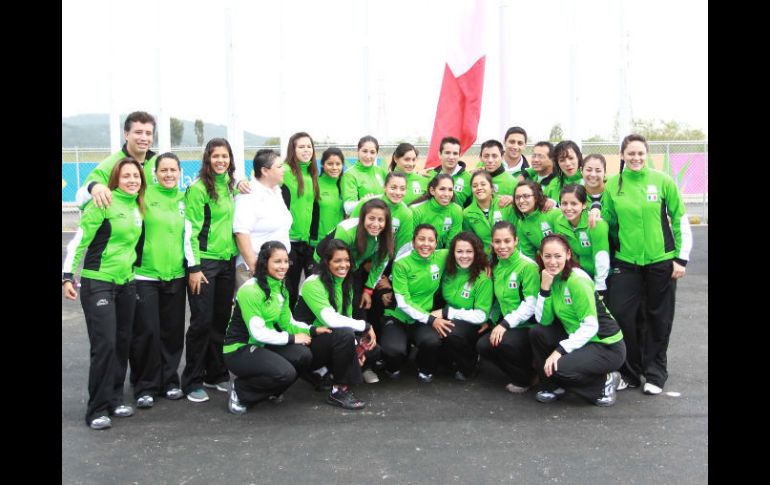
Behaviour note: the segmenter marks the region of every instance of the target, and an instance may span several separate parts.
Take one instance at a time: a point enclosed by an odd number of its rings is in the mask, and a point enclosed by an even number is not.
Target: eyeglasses
[[[535,196],[532,194],[521,194],[523,195],[518,195],[513,198],[516,200],[527,200]]]

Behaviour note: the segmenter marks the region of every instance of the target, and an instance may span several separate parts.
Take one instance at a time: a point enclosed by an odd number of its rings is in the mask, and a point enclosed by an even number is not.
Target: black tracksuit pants
[[[229,376],[224,363],[222,351],[225,331],[231,316],[235,278],[235,258],[228,260],[217,260],[201,259],[201,269],[209,283],[200,283],[200,294],[193,295],[188,284],[187,291],[191,313],[190,324],[185,337],[186,343],[186,363],[182,378],[182,388],[186,395],[195,389],[201,388],[204,381],[213,384],[228,380]]]
[[[456,319],[451,322],[455,325],[449,334],[441,340],[442,344],[441,351],[449,362],[453,363],[457,370],[470,377],[475,370],[478,357],[476,346],[479,335],[478,331],[481,326],[461,320]]]
[[[240,402],[245,405],[253,404],[266,399],[270,396],[281,394],[295,382],[298,376],[310,368],[312,357],[311,350],[306,346],[298,344],[289,344],[284,346],[274,345],[267,345],[263,347],[257,347],[253,345],[246,345],[233,352],[224,354],[224,360],[234,377],[234,387]]]
[[[502,370],[514,385],[521,387],[529,387],[535,374],[535,370],[532,365],[533,357],[529,334],[530,328],[517,327],[505,331],[500,342],[496,348],[492,346],[489,338],[491,331],[485,332],[478,341],[476,347],[479,354]]]
[[[302,241],[291,241],[291,250],[289,254],[290,265],[285,280],[286,287],[289,293],[290,307],[292,310],[295,306],[298,298],[299,287],[302,273],[304,272],[306,278],[311,275],[315,263],[313,256],[315,248]]]
[[[557,387],[561,387],[577,394],[592,403],[602,396],[607,373],[618,370],[621,366],[626,356],[625,344],[622,340],[610,345],[593,342],[588,342],[582,347],[564,355],[557,361],[557,370],[550,378],[546,378],[544,371],[545,361],[561,342],[569,336],[559,321],[555,320],[550,326],[537,325],[531,328],[529,336],[542,388],[551,390]]]
[[[312,340],[310,347],[312,354],[312,362],[311,369],[316,369],[325,366],[333,373],[333,384],[350,385],[362,383],[362,372],[357,360],[355,332],[349,328],[334,328],[331,333],[317,334]]]
[[[622,329],[627,348],[627,359],[621,370],[624,379],[632,385],[640,385],[640,379],[643,375],[647,381],[662,388],[665,384],[668,377],[667,366],[667,351],[674,318],[676,283],[671,277],[673,266],[672,259],[662,262],[641,266],[634,265],[620,261],[616,261],[608,280],[611,290],[608,296],[608,307]],[[643,320],[639,319],[638,314],[644,315]]]
[[[129,355],[130,371],[130,380],[133,387],[135,398],[145,395],[157,396],[172,388],[180,387],[178,368],[181,360],[184,344],[186,285],[187,278],[182,277],[169,281],[156,281],[136,280],[137,301],[132,340]]]
[[[431,374],[435,373],[438,363],[438,358],[442,343],[440,336],[431,326],[417,322],[410,324],[406,324],[390,316],[385,316],[382,325],[381,346],[386,368],[390,373],[400,370],[408,355],[410,341],[414,342],[418,350],[416,360],[418,371]]]
[[[134,281],[121,285],[83,277],[81,283],[80,299],[86,322],[90,346],[90,359],[88,384],[89,398],[85,420],[88,426],[94,418],[110,414],[114,409],[123,403],[123,390],[136,303],[136,290]]]

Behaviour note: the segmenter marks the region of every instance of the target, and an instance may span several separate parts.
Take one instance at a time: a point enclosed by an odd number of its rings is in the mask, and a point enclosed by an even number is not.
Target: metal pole
[[[707,224],[707,173],[708,175],[707,166],[707,160],[708,156],[707,145],[707,138],[704,142],[704,161],[703,165],[704,177],[703,200],[703,215],[702,222]]]
[[[79,164],[80,164],[78,147],[76,145],[75,150],[76,174],[76,183],[78,188],[79,188],[81,184],[80,177]]]

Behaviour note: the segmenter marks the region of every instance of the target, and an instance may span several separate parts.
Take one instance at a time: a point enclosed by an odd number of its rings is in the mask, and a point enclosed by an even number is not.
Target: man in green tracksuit
[[[692,244],[692,236],[684,203],[675,182],[670,176],[646,166],[648,149],[646,140],[639,135],[629,135],[622,142],[621,153],[625,166],[621,173],[608,179],[602,199],[602,218],[608,222],[611,237],[619,242],[608,280],[609,292],[608,305],[620,325],[627,340],[628,354],[626,363],[621,370],[623,381],[630,387],[640,386],[642,375],[646,379],[644,393],[654,395],[660,394],[668,376],[666,354],[674,316],[676,280],[684,276]],[[637,320],[637,312],[641,304],[646,316],[643,323]],[[644,342],[640,342],[636,335],[646,335]]]
[[[155,119],[148,113],[140,111],[130,113],[124,122],[124,137],[126,141],[121,150],[112,154],[102,161],[88,176],[76,194],[76,201],[82,211],[89,200],[93,198],[96,205],[103,208],[108,206],[111,201],[111,193],[107,187],[110,174],[115,163],[124,157],[129,156],[137,160],[144,168],[145,178],[148,185],[158,184],[154,173],[156,154],[150,150],[153,140],[153,135],[156,124]]]
[[[467,171],[465,162],[459,160],[461,144],[457,138],[449,136],[442,139],[440,145],[439,153],[441,164],[437,167],[428,171],[428,177],[432,178],[439,173],[447,173],[452,177],[454,184],[454,202],[462,208],[467,207],[471,201],[471,193],[470,180],[471,174]]]
[[[553,157],[554,147],[550,142],[542,141],[534,145],[531,158],[532,162],[531,167],[521,171],[520,176],[524,179],[530,179],[540,184],[544,191],[556,175],[554,171],[554,161]]]
[[[513,196],[513,192],[516,185],[516,179],[507,171],[502,159],[503,147],[498,140],[490,139],[481,144],[480,157],[484,165],[484,169],[492,175],[494,193],[499,196]]]

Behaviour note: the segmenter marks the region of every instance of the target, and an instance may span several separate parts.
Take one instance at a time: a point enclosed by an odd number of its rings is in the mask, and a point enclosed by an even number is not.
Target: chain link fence
[[[692,223],[708,223],[708,142],[686,141],[649,141],[648,165],[669,174],[677,183],[687,206],[687,211]],[[110,154],[109,148],[62,148],[62,230],[75,230],[79,220],[79,211],[75,203],[75,194],[90,173],[102,159]],[[180,189],[185,190],[197,176],[204,147],[177,147],[171,150],[181,159]],[[607,176],[618,173],[620,164],[619,143],[605,142],[583,142],[581,148],[584,157],[592,153],[603,154],[607,161]],[[397,144],[380,145],[377,164],[387,169]],[[244,150],[245,170],[248,177],[252,171],[250,162],[259,149],[270,148],[280,151],[276,146],[247,146]],[[357,145],[334,144],[344,153],[346,169],[357,161]],[[474,144],[462,158],[468,166],[475,167],[480,158],[479,153],[480,144]],[[418,167],[423,166],[429,147],[425,144],[415,144],[418,153]],[[316,155],[319,160],[323,151],[330,145],[316,144]],[[527,157],[531,156],[531,145],[524,151]]]

